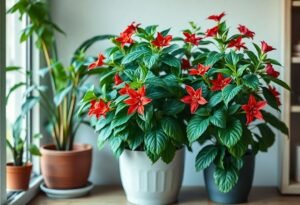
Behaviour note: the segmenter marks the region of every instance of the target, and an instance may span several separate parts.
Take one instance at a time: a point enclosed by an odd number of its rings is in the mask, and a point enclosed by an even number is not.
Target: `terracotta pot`
[[[73,189],[83,187],[87,185],[91,167],[92,157],[92,146],[85,144],[75,144],[72,151],[57,151],[54,144],[42,146],[41,151],[41,169],[44,180],[47,187],[53,189]]]
[[[15,191],[27,190],[29,187],[30,176],[31,176],[32,165],[33,164],[28,162],[22,166],[14,166],[14,164],[12,163],[8,163],[6,164],[7,182],[7,189]]]

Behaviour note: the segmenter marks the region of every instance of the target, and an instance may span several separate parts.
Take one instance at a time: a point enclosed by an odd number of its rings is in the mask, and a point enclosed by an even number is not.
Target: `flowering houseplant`
[[[154,162],[160,158],[167,163],[171,161],[176,150],[187,144],[187,140],[185,136],[184,113],[184,104],[179,101],[182,96],[184,91],[179,80],[182,73],[180,61],[174,53],[180,49],[178,45],[171,43],[172,36],[168,35],[169,29],[161,32],[156,32],[158,26],[149,26],[143,29],[137,24],[132,23],[116,38],[112,40],[115,46],[106,50],[105,54],[99,54],[98,60],[90,65],[90,69],[97,69],[101,71],[100,78],[100,89],[90,89],[85,95],[83,99],[84,104],[83,107],[89,107],[89,115],[93,116],[92,121],[96,131],[99,131],[98,146],[101,149],[104,143],[108,142],[116,156],[120,156],[124,149],[139,150],[145,151],[150,159]]]
[[[253,39],[255,34],[245,26],[239,25],[238,29],[239,33],[231,35],[225,21],[221,21],[225,13],[218,15],[212,15],[208,19],[215,21],[217,25],[205,32],[199,32],[200,28],[193,24],[191,30],[184,31],[185,53],[183,60],[189,69],[188,73],[190,81],[186,84],[187,96],[181,100],[189,106],[193,115],[187,126],[187,136],[190,143],[197,142],[205,145],[196,157],[196,170],[205,170],[213,163],[216,167],[213,175],[215,183],[220,191],[224,193],[231,191],[237,183],[239,178],[239,172],[243,166],[243,159],[249,148],[254,155],[259,151],[266,151],[274,143],[275,135],[271,127],[275,128],[283,133],[288,135],[288,129],[284,123],[266,109],[268,105],[276,111],[280,111],[280,102],[279,93],[274,86],[274,83],[289,90],[288,84],[278,79],[279,73],[273,66],[280,66],[279,62],[268,57],[268,53],[275,49],[262,40],[261,46],[254,43],[255,52],[249,50],[245,42]],[[197,42],[191,41],[198,38]]]

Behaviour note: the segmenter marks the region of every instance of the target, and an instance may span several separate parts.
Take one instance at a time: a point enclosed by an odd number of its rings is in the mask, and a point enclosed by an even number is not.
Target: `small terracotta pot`
[[[41,169],[44,180],[47,187],[53,189],[73,189],[87,186],[88,178],[90,173],[92,158],[92,146],[85,144],[75,144],[72,151],[57,151],[55,145],[51,144],[42,146],[41,151]]]
[[[28,163],[30,162],[26,163],[22,166],[14,166],[14,164],[12,163],[8,163],[6,164],[7,182],[7,189],[15,191],[26,190],[29,188],[29,184],[31,173],[32,167],[32,163]]]

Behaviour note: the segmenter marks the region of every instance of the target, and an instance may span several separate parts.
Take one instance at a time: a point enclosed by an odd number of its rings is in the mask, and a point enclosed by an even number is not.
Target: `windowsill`
[[[18,192],[14,193],[11,197],[9,197],[7,204],[10,205],[22,205],[26,204],[31,200],[38,194],[40,189],[39,188],[43,180],[42,176],[36,176],[31,180],[29,189],[26,191]]]
[[[64,205],[94,204],[97,205],[117,204],[121,205],[130,204],[126,199],[124,192],[120,186],[96,186],[91,192],[90,194],[85,197],[70,199],[53,199],[47,198],[45,194],[41,193],[34,198],[30,203],[30,205],[38,205],[42,204],[53,205],[57,204]],[[277,187],[253,187],[252,191],[251,191],[247,205],[270,204],[282,205],[293,204],[299,204],[300,196],[284,196],[279,193]],[[213,204],[208,199],[207,195],[203,187],[183,187],[179,195],[177,205],[193,205],[195,204],[202,205]]]

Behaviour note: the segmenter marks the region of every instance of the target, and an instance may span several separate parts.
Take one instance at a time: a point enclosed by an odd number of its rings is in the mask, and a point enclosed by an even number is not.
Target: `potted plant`
[[[11,134],[8,134],[6,140],[6,144],[11,153],[13,157],[13,161],[6,164],[7,184],[7,189],[14,191],[20,191],[28,189],[32,168],[32,163],[26,157],[29,155],[25,154],[29,152],[33,155],[40,156],[40,152],[37,146],[33,144],[29,144],[26,132],[23,132],[24,119],[26,115],[35,105],[37,101],[32,101],[32,98],[29,96],[25,96],[24,101],[21,106],[21,113],[17,117],[15,121],[11,127]],[[6,97],[6,104],[8,104],[9,97],[14,93],[14,91],[26,84],[22,83],[18,83],[10,88]],[[21,69],[18,67],[7,67],[6,70],[8,72],[15,71]],[[41,135],[38,134],[32,137],[35,138]]]
[[[129,202],[137,204],[169,204],[176,201],[182,182],[184,163],[184,146],[187,142],[184,120],[189,114],[180,100],[183,95],[181,62],[176,54],[182,50],[179,46],[171,42],[172,36],[168,34],[169,29],[157,33],[157,26],[150,26],[143,28],[138,24],[132,23],[117,37],[112,41],[114,46],[106,50],[104,54],[100,54],[98,60],[90,65],[90,69],[94,69],[95,65],[99,66],[100,85],[91,88],[82,99],[82,110],[89,110],[88,114],[92,116],[91,123],[99,134],[97,148],[101,149],[105,143],[109,144],[115,156],[120,157],[120,169],[122,184]]]
[[[85,89],[85,83],[89,76],[97,73],[97,70],[89,71],[88,66],[93,59],[85,57],[84,53],[93,43],[97,41],[111,38],[111,35],[96,36],[84,42],[74,53],[69,66],[63,66],[58,57],[54,32],[64,33],[61,29],[52,22],[48,14],[47,7],[45,3],[39,1],[29,0],[19,0],[7,13],[19,13],[21,20],[25,15],[29,17],[30,24],[22,31],[20,41],[23,42],[29,40],[33,35],[36,40],[35,45],[44,55],[47,67],[39,71],[41,77],[49,77],[51,85],[48,94],[53,95],[53,100],[46,95],[45,89],[41,89],[49,86],[34,85],[30,87],[28,93],[32,93],[32,91],[36,91],[35,98],[40,104],[46,114],[48,121],[46,128],[53,140],[54,144],[45,145],[41,147],[41,170],[47,188],[54,189],[73,189],[87,186],[87,181],[89,176],[92,160],[92,146],[87,144],[74,144],[74,140],[76,132],[81,124],[85,123],[83,119],[85,113],[78,115],[77,114],[79,108],[78,104],[78,100]]]
[[[201,36],[201,40],[193,47],[185,45],[185,61],[192,63],[188,72],[190,81],[186,84],[187,96],[181,100],[191,106],[192,116],[187,125],[187,136],[190,143],[199,142],[203,147],[197,156],[195,165],[197,171],[204,170],[204,178],[209,198],[213,201],[220,203],[239,203],[247,201],[248,195],[251,188],[254,173],[255,155],[260,151],[265,152],[275,142],[275,135],[272,128],[279,130],[284,134],[288,135],[288,127],[274,115],[274,111],[280,111],[280,96],[274,84],[289,90],[289,86],[278,78],[279,72],[275,70],[274,66],[280,66],[279,62],[268,57],[268,53],[275,49],[262,40],[261,46],[252,43],[256,51],[249,50],[245,42],[253,40],[255,33],[242,24],[238,26],[238,33],[231,34],[226,24],[222,19],[225,14],[213,15],[207,18],[214,21],[218,24],[204,32],[200,32],[200,28],[193,24],[191,30],[186,30],[185,35],[197,37]],[[266,109],[272,109],[272,113]]]

